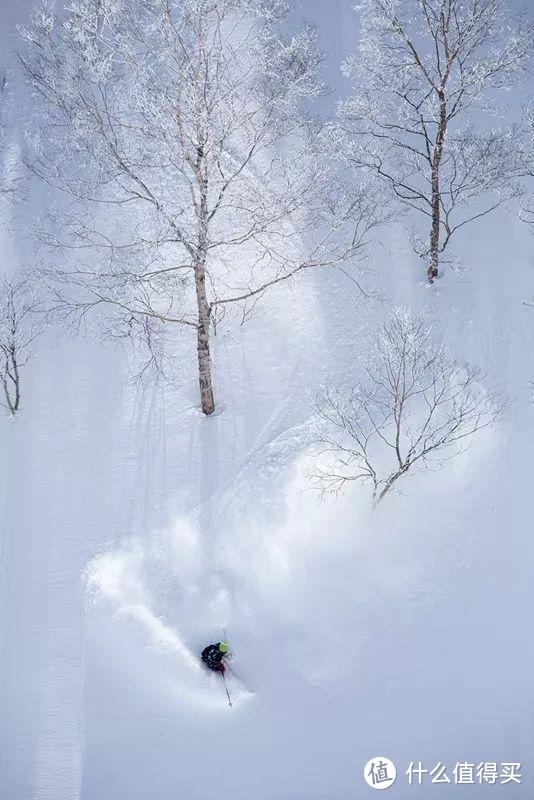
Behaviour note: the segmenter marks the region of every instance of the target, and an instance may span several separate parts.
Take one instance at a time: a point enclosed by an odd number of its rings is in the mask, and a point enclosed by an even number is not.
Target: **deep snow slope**
[[[326,372],[335,375],[350,358],[364,321],[386,311],[365,308],[337,279],[312,278],[303,288],[305,304],[291,290],[278,297],[272,315],[220,336],[216,356],[221,413],[206,421],[195,409],[195,385],[185,377],[174,387],[128,387],[120,354],[83,341],[45,342],[29,372],[24,414],[14,422],[2,420],[3,518],[0,797],[12,800],[189,798],[233,800],[342,800],[374,794],[362,781],[363,764],[376,753],[396,761],[400,776],[388,796],[404,799],[416,791],[402,774],[410,762],[522,761],[523,785],[501,787],[504,798],[532,797],[531,571],[533,550],[529,498],[533,417],[529,384],[533,324],[521,301],[533,280],[526,250],[505,267],[498,225],[485,258],[466,276],[446,275],[434,294],[412,279],[408,257],[397,264],[399,299],[435,309],[452,347],[483,364],[515,401],[507,420],[458,461],[441,471],[411,480],[377,512],[371,514],[364,491],[324,504],[308,489],[301,467],[313,397]],[[234,666],[255,694],[236,689],[235,707],[227,707],[221,684],[200,671],[195,656],[206,642],[219,638],[225,626],[235,652]],[[491,791],[490,787],[453,787],[457,797]],[[443,789],[428,785],[425,796]]]
[[[534,409],[532,402],[534,315],[522,302],[534,293],[533,241],[512,214],[501,213],[457,243],[469,271],[446,274],[432,291],[419,282],[419,265],[393,236],[375,254],[375,275],[367,280],[385,291],[388,302],[365,304],[342,276],[314,275],[272,297],[257,320],[219,332],[214,350],[220,413],[206,420],[197,412],[192,342],[182,342],[181,371],[173,386],[128,385],[124,354],[89,340],[47,337],[27,371],[23,414],[15,421],[0,417],[0,800],[348,800],[375,796],[363,781],[363,765],[374,755],[388,756],[397,764],[398,779],[385,797],[402,800],[413,796],[529,800],[534,796],[532,575],[533,555],[531,481],[534,465]],[[303,471],[313,400],[322,381],[356,369],[358,349],[369,325],[388,313],[392,301],[430,310],[455,353],[480,364],[511,399],[511,409],[496,432],[487,431],[470,451],[439,472],[411,478],[374,513],[363,490],[323,503],[308,487]],[[458,761],[522,762],[523,783],[503,786],[409,786],[404,772],[411,761],[452,766]],[[225,627],[235,655],[233,665],[251,692],[233,682],[235,706],[228,708],[222,685],[199,669],[197,654],[206,643],[220,638]]]

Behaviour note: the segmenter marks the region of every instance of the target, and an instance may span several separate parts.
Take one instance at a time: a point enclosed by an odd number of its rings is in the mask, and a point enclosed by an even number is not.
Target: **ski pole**
[[[230,707],[232,707],[232,702],[229,691],[226,679],[224,672],[221,672],[221,674],[224,684],[228,701]]]

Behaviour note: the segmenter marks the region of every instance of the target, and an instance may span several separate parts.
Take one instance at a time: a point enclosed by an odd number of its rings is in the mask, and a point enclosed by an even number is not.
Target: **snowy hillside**
[[[400,229],[390,226],[380,234],[363,284],[381,297],[367,300],[344,272],[308,271],[269,296],[245,326],[233,319],[212,339],[217,411],[208,418],[198,409],[193,333],[177,345],[179,369],[172,382],[131,381],[130,352],[119,346],[48,329],[26,371],[21,413],[0,416],[0,800],[346,800],[375,796],[363,777],[365,763],[379,755],[394,761],[398,776],[386,797],[401,800],[413,797],[528,799],[534,796],[533,625],[531,485],[534,468],[534,311],[523,302],[534,295],[533,239],[512,205],[461,233],[456,244],[466,271],[449,270],[430,288]],[[496,425],[481,432],[467,451],[436,470],[411,474],[374,510],[367,489],[354,482],[341,496],[321,498],[306,477],[316,398],[322,386],[344,375],[360,380],[360,356],[369,335],[397,304],[428,312],[454,356],[482,367],[488,383],[509,398],[509,408]],[[521,782],[441,787],[426,774],[423,788],[410,784],[406,772],[412,761],[430,769],[444,763],[451,778],[456,763],[521,763]],[[321,44],[333,52],[326,67],[345,92],[336,66],[356,39],[342,27],[354,17],[343,0],[306,0],[303,11],[321,26]],[[221,679],[203,670],[198,656],[205,644],[222,640],[225,631],[234,654],[228,684],[235,703],[229,708]],[[30,3],[10,7],[1,29],[3,49],[15,48],[14,24],[26,22]],[[14,234],[3,236],[3,257],[28,259],[28,245]],[[31,195],[30,208],[43,208],[47,200]]]

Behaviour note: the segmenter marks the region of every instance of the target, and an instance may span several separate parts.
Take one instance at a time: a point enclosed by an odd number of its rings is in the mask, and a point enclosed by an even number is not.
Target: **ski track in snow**
[[[256,414],[257,430],[252,450],[247,453],[251,439],[250,422],[245,421],[244,428],[238,429],[236,416],[227,411],[206,421],[196,410],[186,413],[185,421],[190,434],[188,457],[185,461],[187,482],[192,486],[200,485],[200,494],[191,496],[190,518],[179,516],[169,526],[167,492],[157,488],[159,479],[164,487],[168,481],[165,435],[158,437],[157,431],[165,430],[165,405],[157,401],[156,390],[148,397],[146,392],[140,390],[136,395],[130,431],[130,447],[139,465],[131,500],[130,531],[133,535],[123,545],[97,557],[88,571],[89,586],[93,594],[100,592],[115,611],[117,620],[128,620],[144,630],[144,637],[151,648],[161,650],[160,664],[174,672],[173,692],[198,703],[203,690],[205,702],[220,705],[222,699],[220,682],[207,681],[204,671],[193,670],[193,676],[199,686],[192,685],[191,665],[197,663],[200,640],[194,644],[194,656],[177,629],[186,610],[195,610],[198,621],[199,610],[193,604],[203,603],[206,623],[211,628],[213,613],[220,617],[221,625],[213,633],[220,638],[223,624],[227,621],[232,605],[227,586],[218,575],[217,533],[214,518],[220,519],[221,500],[241,479],[247,469],[259,467],[257,455],[273,446],[269,439],[269,431],[291,429],[291,422],[283,423],[284,398],[272,409],[267,405],[265,422],[260,422],[260,410]],[[183,606],[171,609],[175,624],[163,624],[152,607],[154,598],[147,589],[146,570],[149,580],[156,578],[156,603],[159,582],[167,570],[169,579],[178,578],[181,583],[173,588],[184,593]],[[217,442],[220,435],[219,427],[233,444],[225,452],[221,465],[229,489],[221,489],[217,460]],[[203,582],[213,583],[207,603],[202,601]],[[251,389],[247,364],[243,363],[243,383],[247,390]],[[224,341],[222,351],[223,361],[230,364],[229,345]],[[159,531],[153,511],[154,504],[160,505]],[[291,372],[291,379],[300,370],[297,365]],[[233,392],[233,384],[228,380],[228,394]],[[290,460],[292,447],[287,449],[286,460]],[[188,554],[191,561],[191,570],[187,571]],[[205,459],[213,466],[206,470]],[[185,569],[179,567],[185,558]],[[197,476],[199,472],[207,475],[203,478]]]

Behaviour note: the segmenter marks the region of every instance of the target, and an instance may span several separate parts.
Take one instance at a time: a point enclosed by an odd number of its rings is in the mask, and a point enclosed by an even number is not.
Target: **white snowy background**
[[[534,472],[534,312],[522,304],[534,291],[533,239],[512,207],[469,229],[456,243],[467,270],[446,275],[430,290],[401,235],[382,236],[368,281],[387,290],[387,303],[366,303],[342,275],[312,274],[272,297],[270,314],[216,336],[214,360],[220,412],[208,420],[196,410],[196,385],[184,359],[183,376],[173,385],[150,387],[128,384],[126,356],[117,348],[49,333],[27,371],[22,414],[14,420],[0,417],[0,800],[339,800],[375,796],[363,781],[363,766],[371,756],[386,755],[397,764],[398,780],[385,796],[394,800],[422,797],[522,799],[534,798],[533,565],[532,476]],[[397,302],[429,310],[454,354],[480,364],[512,403],[498,430],[482,433],[474,447],[440,471],[410,478],[373,513],[361,488],[337,500],[320,501],[303,476],[302,467],[314,398],[323,380],[355,363],[367,327]],[[409,786],[404,772],[412,760],[426,764],[489,761],[522,762],[523,784],[502,786]],[[338,64],[354,47],[358,33],[350,0],[304,0],[294,10],[319,24],[329,80],[338,96],[346,90]],[[235,706],[229,709],[219,678],[205,675],[196,658],[204,644],[221,639],[225,627],[235,656],[233,665],[253,694],[235,686]],[[7,64],[16,45],[15,25],[25,21],[31,3],[2,1],[0,29],[1,60]],[[1,259],[27,265],[33,252],[20,237],[2,239]],[[46,198],[34,197],[28,207],[36,214]]]

